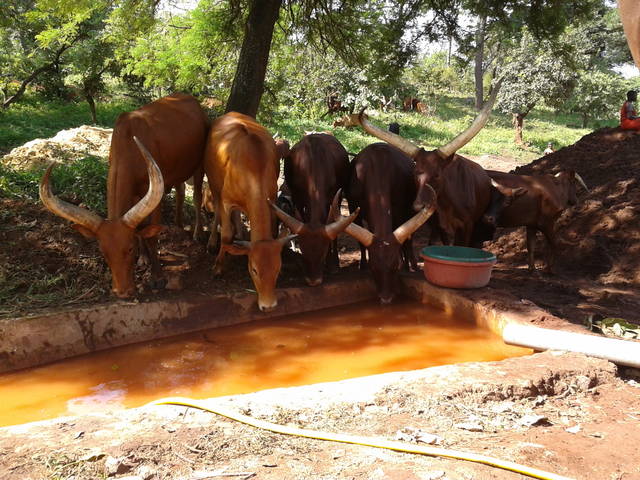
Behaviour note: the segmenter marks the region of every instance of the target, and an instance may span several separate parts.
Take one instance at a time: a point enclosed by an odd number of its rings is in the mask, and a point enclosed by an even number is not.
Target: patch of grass
[[[91,117],[88,106],[85,102],[69,102],[45,100],[34,96],[27,96],[18,103],[12,104],[7,110],[0,110],[0,155],[6,154],[13,148],[36,138],[47,138],[55,135],[58,131],[91,124]],[[113,100],[109,102],[97,102],[97,112],[98,126],[105,127],[112,127],[118,115],[123,112],[132,110],[138,107],[134,102],[123,100]]]
[[[519,146],[514,143],[515,132],[510,116],[494,110],[485,128],[470,142],[460,150],[459,154],[472,156],[487,155],[495,155],[513,158],[520,161],[524,164],[540,157],[548,142],[553,142],[555,150],[573,144],[585,135],[591,132],[591,128],[580,128],[581,120],[577,115],[557,114],[548,109],[541,108],[533,111],[525,120],[523,135],[526,146]],[[392,122],[398,122],[401,126],[401,135],[417,145],[432,149],[444,145],[469,126],[477,114],[470,99],[456,96],[443,97],[438,98],[434,114],[429,116],[411,112],[394,111],[388,112],[379,112],[373,109],[367,109],[371,122],[385,129]],[[333,120],[343,115],[337,115],[321,119],[301,118],[283,107],[266,119],[260,119],[273,133],[277,132],[293,144],[299,140],[306,131],[332,131],[348,151],[355,153],[377,140],[356,127],[348,128],[332,127]],[[609,126],[607,122],[599,122],[599,126]]]
[[[103,216],[106,214],[106,183],[108,164],[102,159],[92,156],[88,156],[70,163],[57,166],[52,173],[53,191],[65,200],[74,203],[82,202],[91,210]],[[44,168],[22,171],[0,164],[0,197],[37,200],[39,184],[44,172]]]

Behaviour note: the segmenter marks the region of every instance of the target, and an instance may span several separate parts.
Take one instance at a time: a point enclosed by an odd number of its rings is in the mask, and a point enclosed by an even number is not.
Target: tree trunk
[[[251,0],[249,9],[250,9],[245,27],[245,34],[231,91],[226,108],[226,112],[234,111],[255,117],[257,113],[264,88],[264,83],[274,27],[282,4],[282,0]]]
[[[582,128],[587,128],[588,122],[588,114],[584,113],[583,112],[582,119]]]
[[[514,113],[512,119],[515,130],[515,142],[518,146],[523,144],[523,125],[526,114],[520,113]]]
[[[475,106],[476,110],[480,110],[483,105],[483,79],[484,45],[486,21],[486,14],[484,14],[479,18],[477,29],[475,35],[476,43],[475,66],[474,70],[475,78]]]
[[[85,93],[85,97],[90,109],[92,120],[92,124],[95,125],[97,124],[97,117],[95,101],[93,97],[90,93]]]
[[[21,84],[16,93],[3,102],[2,107],[4,109],[8,108],[14,102],[21,98],[25,91],[27,86],[33,81],[42,73],[55,67],[58,63],[61,55],[77,41],[79,37],[75,37],[70,43],[59,48],[56,52],[53,61],[40,67],[31,73]]]

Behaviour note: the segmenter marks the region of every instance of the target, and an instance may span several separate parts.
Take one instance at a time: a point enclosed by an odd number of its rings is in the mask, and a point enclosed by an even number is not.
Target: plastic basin
[[[496,261],[495,255],[484,250],[469,247],[449,246],[429,246],[422,249],[420,255],[424,259],[423,269],[426,280],[435,285],[451,288],[479,288],[487,285],[490,279],[492,269]]]

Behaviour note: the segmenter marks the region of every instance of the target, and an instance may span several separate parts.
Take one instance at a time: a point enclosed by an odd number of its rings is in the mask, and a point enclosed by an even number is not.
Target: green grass
[[[40,98],[27,96],[21,102],[13,104],[6,110],[0,110],[0,155],[6,154],[11,149],[36,138],[47,138],[55,135],[58,131],[91,124],[91,115],[86,102],[78,102],[46,101]],[[98,126],[105,127],[112,127],[118,115],[123,112],[135,109],[137,105],[129,101],[118,100],[107,103],[98,102],[97,107]]]
[[[581,120],[577,115],[557,114],[548,109],[539,109],[534,111],[525,119],[523,135],[526,146],[517,146],[514,141],[515,133],[510,116],[494,110],[485,128],[468,144],[458,152],[463,155],[479,156],[484,155],[496,155],[512,158],[524,164],[540,157],[548,142],[552,142],[556,149],[573,144],[595,128],[581,128]],[[431,149],[444,145],[469,126],[477,114],[469,99],[451,96],[440,98],[434,115],[430,116],[399,111],[379,112],[372,109],[366,111],[373,123],[383,128],[395,121],[401,125],[401,135],[418,145]],[[355,153],[376,140],[358,128],[332,128],[332,121],[342,115],[320,119],[303,118],[282,109],[268,119],[261,119],[273,134],[277,132],[293,144],[299,140],[305,131],[317,131],[332,130],[348,151]],[[598,126],[616,126],[615,121],[601,121]]]

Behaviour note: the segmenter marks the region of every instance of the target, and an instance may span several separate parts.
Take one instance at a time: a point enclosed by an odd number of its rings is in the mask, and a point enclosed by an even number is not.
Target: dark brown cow
[[[285,158],[284,167],[285,181],[290,190],[293,204],[302,217],[302,222],[273,205],[276,214],[280,219],[293,233],[297,234],[302,257],[306,283],[312,287],[321,284],[323,280],[323,268],[327,259],[330,267],[337,269],[339,264],[337,245],[337,237],[353,220],[357,213],[332,223],[329,214],[334,196],[337,210],[341,197],[339,190],[346,187],[349,175],[349,164],[348,153],[336,138],[331,135],[314,133],[303,137],[291,150]],[[331,255],[326,258],[331,246]]]
[[[53,195],[49,183],[51,166],[41,181],[40,194],[43,203],[55,214],[74,222],[73,227],[87,237],[96,238],[112,274],[112,290],[118,297],[129,297],[135,293],[134,268],[137,238],[146,240],[142,243],[151,263],[154,287],[164,285],[157,256],[157,234],[162,231],[160,203],[165,190],[179,185],[190,177],[195,176],[194,200],[197,206],[200,202],[202,175],[202,163],[208,125],[208,121],[198,101],[189,95],[175,94],[155,101],[132,112],[120,114],[115,124],[110,148],[107,187],[108,216],[106,220],[94,213],[63,201]],[[136,230],[138,226],[150,214],[150,225],[140,230]],[[200,211],[196,208],[196,233],[200,228]]]
[[[514,189],[521,188],[527,192],[514,199],[510,205],[504,207],[497,217],[497,226],[504,227],[516,227],[525,226],[527,231],[528,266],[530,270],[534,270],[534,242],[537,231],[541,231],[548,241],[547,262],[547,271],[552,272],[556,247],[555,234],[555,221],[568,206],[577,204],[576,186],[578,182],[588,191],[587,186],[579,175],[571,170],[566,170],[554,175],[518,175],[489,170],[487,172],[492,179],[502,186]]]
[[[383,143],[366,146],[352,161],[351,175],[349,186],[346,192],[350,210],[362,209],[360,217],[344,231],[351,235],[361,243],[361,269],[366,263],[366,250],[369,255],[369,264],[377,289],[381,303],[386,304],[393,300],[397,283],[397,275],[403,263],[415,269],[417,264],[413,250],[411,236],[429,217],[434,211],[436,206],[436,194],[428,185],[426,189],[432,196],[418,214],[414,214],[412,207],[416,192],[413,163],[410,158],[394,147]],[[367,228],[362,228],[363,221],[367,223]]]
[[[425,187],[430,185],[436,192],[438,197],[437,212],[439,226],[443,235],[443,242],[448,243],[452,240],[455,245],[469,246],[472,241],[472,235],[475,224],[481,220],[489,204],[491,195],[491,180],[482,167],[476,163],[455,153],[472,139],[485,125],[499,88],[495,88],[490,98],[470,127],[446,145],[435,150],[427,151],[416,146],[400,136],[372,125],[361,112],[359,122],[366,132],[385,141],[401,150],[415,161],[415,178],[417,190],[414,206],[416,211],[425,207],[431,197],[431,191]]]
[[[275,142],[268,132],[252,118],[235,112],[230,112],[215,120],[211,128],[205,154],[205,169],[213,196],[217,221],[221,226],[221,241],[213,273],[222,274],[225,254],[248,255],[248,268],[258,295],[258,305],[261,311],[271,311],[277,304],[275,285],[281,266],[281,249],[293,236],[277,239],[273,238],[273,220],[268,201],[276,198],[279,164]],[[247,215],[250,225],[250,241],[232,242],[234,234],[230,215],[237,208]],[[217,228],[211,229],[214,236]]]

